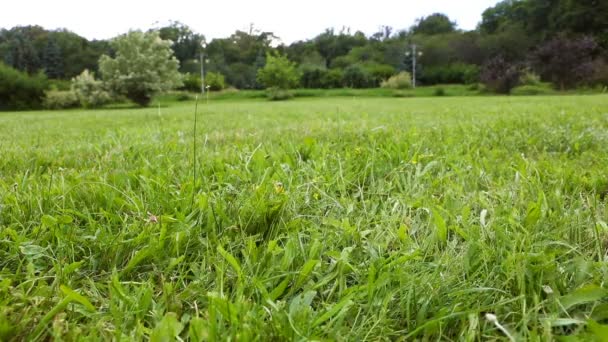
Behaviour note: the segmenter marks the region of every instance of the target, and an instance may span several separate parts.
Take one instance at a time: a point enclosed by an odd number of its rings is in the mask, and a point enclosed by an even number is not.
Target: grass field
[[[608,329],[607,255],[608,239],[608,95],[551,97],[345,98],[305,99],[278,103],[238,101],[199,103],[196,131],[193,102],[174,103],[162,108],[81,111],[0,113],[0,340],[45,339],[98,339],[170,341],[176,337],[186,340],[466,340],[550,340],[557,337],[602,338]]]

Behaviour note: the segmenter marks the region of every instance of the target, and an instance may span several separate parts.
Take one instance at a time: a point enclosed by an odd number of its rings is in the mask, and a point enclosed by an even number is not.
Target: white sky
[[[391,26],[396,30],[410,27],[417,18],[437,12],[447,14],[462,29],[474,29],[479,21],[484,10],[499,1],[495,0],[322,0],[291,1],[287,0],[217,0],[213,1],[203,0],[48,0],[3,0],[0,12],[0,27],[9,28],[19,25],[39,25],[49,29],[66,28],[89,39],[107,39],[126,32],[130,29],[146,29],[157,26],[157,22],[166,23],[170,20],[179,21],[210,38],[222,38],[228,36],[238,29],[246,31],[251,22],[260,30],[274,32],[285,43],[312,38],[329,27],[335,27],[338,31],[342,26],[351,27],[352,32],[360,30],[369,35],[377,31],[381,25]]]

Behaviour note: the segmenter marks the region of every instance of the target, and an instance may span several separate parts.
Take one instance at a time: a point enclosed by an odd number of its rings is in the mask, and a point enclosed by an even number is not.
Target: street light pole
[[[204,97],[205,93],[205,85],[204,66],[204,49],[206,48],[206,44],[204,40],[202,41],[201,42],[201,47],[202,47],[200,55],[201,73],[201,93]]]

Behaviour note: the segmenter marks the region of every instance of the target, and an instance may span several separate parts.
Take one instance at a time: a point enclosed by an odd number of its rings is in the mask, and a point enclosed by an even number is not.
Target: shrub
[[[74,108],[79,107],[80,103],[75,93],[71,91],[57,90],[51,90],[46,92],[43,104],[46,109],[61,109]]]
[[[95,79],[94,74],[85,69],[81,74],[72,79],[71,91],[74,93],[81,105],[86,108],[99,107],[110,102],[112,99],[108,91],[105,90],[102,82]]]
[[[410,73],[403,71],[398,74],[391,77],[387,80],[382,82],[381,85],[382,88],[399,89],[408,89],[412,87],[411,77]]]
[[[437,87],[433,92],[434,96],[445,96],[447,95],[445,89],[441,87]]]
[[[9,110],[13,109],[18,110],[40,108],[45,96],[45,91],[48,87],[48,82],[46,77],[42,72],[31,76],[25,73],[12,68],[0,62],[0,110]]]
[[[514,87],[518,85],[520,74],[520,67],[514,64],[508,62],[502,57],[498,56],[489,60],[483,67],[481,73],[480,78],[483,84],[486,86],[487,90],[498,93],[508,94]]]
[[[187,73],[182,76],[182,86],[178,89],[193,92],[201,92],[201,80],[200,75],[188,73]]]
[[[272,101],[278,101],[287,100],[293,97],[293,94],[290,92],[288,90],[276,87],[271,87],[266,90],[267,98]]]
[[[522,73],[519,79],[519,84],[525,86],[536,86],[541,85],[541,80],[539,75],[528,69],[527,69],[522,72]]]
[[[212,91],[219,91],[223,90],[226,86],[225,77],[220,73],[212,72],[210,72],[205,75],[205,84],[208,89]]]

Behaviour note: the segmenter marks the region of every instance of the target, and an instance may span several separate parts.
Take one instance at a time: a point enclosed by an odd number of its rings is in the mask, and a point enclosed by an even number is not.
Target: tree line
[[[310,39],[289,44],[276,44],[278,38],[274,33],[257,30],[253,25],[246,31],[237,31],[228,37],[208,41],[204,49],[200,44],[206,37],[178,21],[154,29],[162,39],[171,40],[173,54],[179,63],[179,71],[185,74],[183,87],[192,90],[200,89],[200,56],[204,56],[206,69],[210,74],[215,89],[227,85],[240,89],[260,89],[265,87],[258,77],[258,71],[266,65],[268,54],[285,56],[296,66],[298,78],[297,86],[308,88],[333,88],[340,87],[369,88],[381,86],[382,82],[401,72],[412,72],[411,54],[405,55],[414,44],[422,53],[416,70],[417,82],[424,85],[458,83],[484,83],[491,91],[508,92],[523,79],[550,83],[559,88],[608,83],[608,1],[592,0],[504,0],[485,10],[477,29],[469,31],[460,30],[454,22],[444,14],[436,13],[418,19],[414,25],[398,31],[386,25],[370,36],[347,28],[327,30]],[[48,79],[69,80],[87,70],[96,73],[99,68],[99,60],[102,55],[115,56],[111,41],[99,40],[90,41],[67,30],[47,30],[38,26],[25,26],[0,30],[0,60],[6,66],[33,75],[43,73]]]

